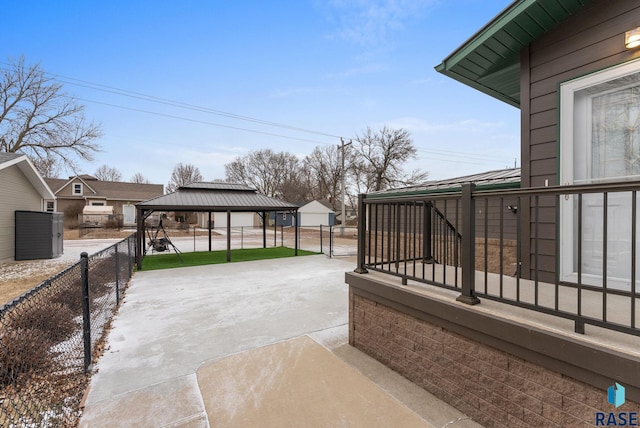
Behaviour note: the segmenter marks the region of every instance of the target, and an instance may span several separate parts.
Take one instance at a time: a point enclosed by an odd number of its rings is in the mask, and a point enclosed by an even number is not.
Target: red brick
[[[557,392],[551,390],[537,383],[526,380],[525,381],[521,389],[521,391],[544,402],[552,404],[561,402],[563,396]]]
[[[560,428],[561,426],[559,423],[548,419],[541,415],[530,411],[526,409],[524,411],[524,421],[527,426],[535,427],[539,427]]]
[[[599,410],[579,402],[565,396],[562,401],[562,410],[567,413],[585,422],[589,422],[593,423],[595,417],[595,413]]]
[[[546,403],[542,403],[542,416],[551,421],[555,423],[561,423],[563,416],[563,412],[558,406],[562,406],[560,402],[557,406],[553,405]]]
[[[528,424],[522,419],[509,414],[508,417],[508,423],[510,428],[529,428],[532,426]]]
[[[504,370],[508,370],[508,364],[509,358],[507,354],[501,351],[496,350],[492,348],[486,347],[479,347],[476,353],[476,357],[480,360],[484,361],[488,364],[498,367]]]
[[[543,411],[543,405],[544,403],[540,400],[529,395],[523,392],[509,387],[510,391],[510,400],[522,406],[526,410],[537,414],[542,415]]]
[[[595,420],[595,416],[593,416],[594,419],[589,423],[581,420],[567,413],[563,413],[562,417],[561,426],[564,428],[593,428]]]
[[[495,393],[489,391],[487,396],[487,400],[497,407],[504,410],[508,414],[510,414],[519,418],[522,420],[523,418],[523,408],[517,404],[509,401],[509,399]]]

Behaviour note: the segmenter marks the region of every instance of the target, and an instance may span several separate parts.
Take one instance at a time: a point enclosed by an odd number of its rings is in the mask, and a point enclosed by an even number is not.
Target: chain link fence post
[[[91,340],[90,317],[90,307],[89,284],[89,271],[88,252],[81,252],[81,275],[82,297],[83,319],[84,358],[84,370],[86,374],[90,371],[91,361]]]
[[[120,271],[119,254],[119,246],[120,245],[116,244],[115,251],[115,278],[116,300],[116,306],[119,306],[120,299],[119,280],[120,274],[119,269]]]

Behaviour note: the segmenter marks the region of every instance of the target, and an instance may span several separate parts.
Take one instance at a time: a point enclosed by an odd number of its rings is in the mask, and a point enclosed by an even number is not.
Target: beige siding
[[[20,170],[17,166],[11,166],[0,171],[0,208],[0,262],[14,259],[15,251],[15,210],[36,211],[43,211],[43,201],[40,195],[33,187],[27,178]]]
[[[640,24],[640,3],[635,0],[596,0],[592,5],[582,10],[536,41],[526,50],[522,60],[522,94],[531,94],[528,103],[524,96],[522,101],[523,121],[523,141],[529,140],[529,145],[523,145],[523,161],[528,164],[523,169],[522,186],[543,186],[547,180],[550,185],[558,184],[558,121],[558,90],[561,83],[588,73],[610,67],[640,57],[640,50],[626,51],[624,44],[624,32]],[[542,281],[555,280],[556,238],[555,211],[551,209],[541,212],[541,219],[538,263],[543,273]],[[533,225],[530,232],[529,253],[535,248]],[[540,207],[554,207],[554,200],[545,205],[541,200]],[[530,266],[534,267],[532,258]]]

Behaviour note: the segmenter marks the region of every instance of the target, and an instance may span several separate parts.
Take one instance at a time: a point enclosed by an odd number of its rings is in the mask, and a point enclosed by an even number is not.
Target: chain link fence
[[[357,227],[345,226],[303,226],[299,227],[298,245],[299,249],[322,253],[331,257],[355,256],[357,252]],[[262,248],[265,243],[267,247],[276,247],[280,246],[294,248],[295,244],[295,227],[278,225],[263,230],[261,226],[235,226],[230,228],[230,244],[232,249]],[[208,238],[206,234],[206,229],[192,229],[193,236],[180,235],[174,230],[166,230],[167,235],[175,246],[182,252],[208,251]],[[212,250],[226,250],[228,228],[212,228]],[[153,235],[149,235],[146,240],[147,254],[157,253],[149,243]]]
[[[92,256],[83,255],[80,261],[45,281],[18,298],[0,308],[0,426],[9,428],[18,427],[70,427],[77,426],[80,414],[80,402],[88,384],[91,365],[101,356],[104,339],[123,292],[131,276],[135,253],[135,234]]]

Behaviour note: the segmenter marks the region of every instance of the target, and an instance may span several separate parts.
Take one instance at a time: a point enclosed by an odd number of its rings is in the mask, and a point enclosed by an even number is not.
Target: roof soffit
[[[552,29],[569,16],[589,4],[593,0],[516,0],[445,59],[436,67],[437,71],[516,107],[520,106],[520,52],[522,48]]]

